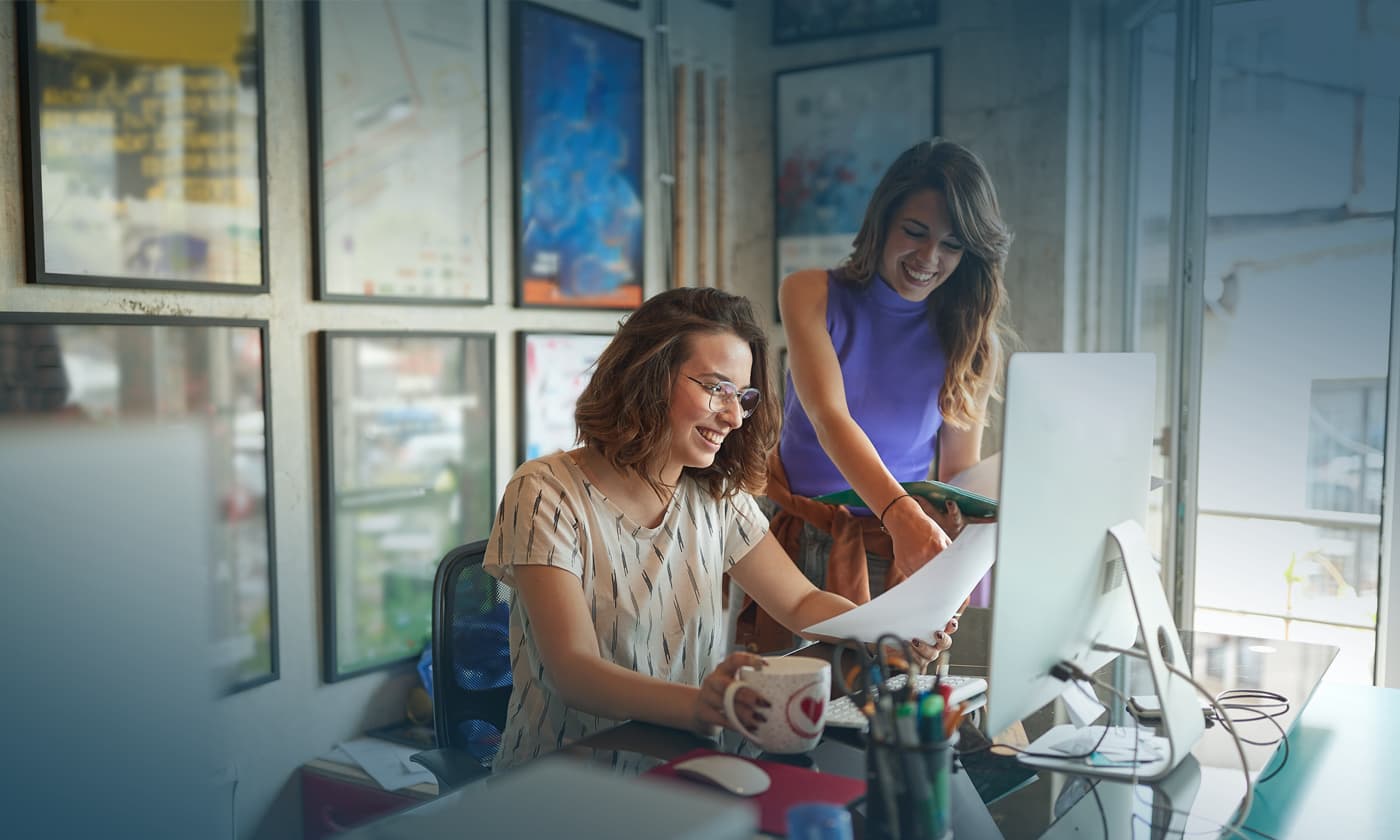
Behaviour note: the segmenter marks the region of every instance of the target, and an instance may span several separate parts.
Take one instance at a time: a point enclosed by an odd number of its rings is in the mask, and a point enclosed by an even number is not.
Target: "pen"
[[[960,703],[953,707],[952,711],[944,716],[943,729],[944,740],[951,738],[953,733],[956,732],[961,721],[965,714],[966,707],[966,703]]]
[[[880,796],[879,802],[885,810],[885,824],[891,840],[900,840],[899,812],[896,799],[896,774],[890,762],[890,753],[897,748],[892,717],[892,699],[888,693],[882,693],[876,701],[876,710],[870,721],[871,740],[867,748],[873,751],[871,757],[874,763],[876,780]]]
[[[931,743],[938,740],[938,735],[943,729],[942,717],[944,709],[944,701],[941,696],[934,694],[926,694],[920,699],[918,724],[920,740],[924,743]]]
[[[935,818],[933,811],[934,803],[924,756],[920,748],[922,741],[917,731],[917,708],[911,700],[899,705],[896,715],[896,725],[901,744],[901,755],[905,771],[906,804],[907,824],[911,835],[917,837],[933,837]]]

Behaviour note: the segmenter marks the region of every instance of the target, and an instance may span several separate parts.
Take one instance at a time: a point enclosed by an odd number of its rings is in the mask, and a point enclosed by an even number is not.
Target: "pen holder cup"
[[[867,739],[867,782],[865,836],[869,838],[898,838],[902,840],[950,840],[953,836],[951,805],[951,776],[958,735],[956,731],[945,740],[914,744],[905,744],[872,736]]]

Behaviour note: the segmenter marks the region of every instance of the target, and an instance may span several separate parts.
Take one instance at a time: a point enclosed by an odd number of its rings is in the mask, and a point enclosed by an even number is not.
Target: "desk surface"
[[[1260,784],[1246,826],[1282,840],[1323,837],[1376,838],[1395,836],[1400,821],[1400,800],[1395,779],[1400,776],[1400,689],[1325,684],[1320,687],[1290,734],[1290,759],[1274,777]]]
[[[1277,775],[1260,786],[1248,825],[1278,837],[1375,836],[1400,822],[1400,797],[1385,798],[1398,761],[1389,755],[1400,735],[1400,691],[1327,686],[1309,703],[1336,649],[1324,646],[1203,634],[1182,634],[1196,677],[1214,693],[1226,688],[1263,688],[1288,696],[1292,707],[1278,722],[1292,731],[1290,758]],[[1159,785],[1134,785],[1041,771],[1037,780],[986,806],[975,800],[958,822],[981,828],[992,826],[1007,838],[1080,835],[1120,837],[1147,836],[1143,823],[1178,836],[1210,836],[1229,820],[1243,793],[1244,782],[1232,739],[1218,725],[1208,730],[1183,765]],[[641,723],[628,723],[579,742],[569,751],[605,764],[609,773],[640,772],[694,748],[715,745],[689,733]],[[864,758],[859,735],[834,729],[808,757],[821,771],[860,776]],[[1274,755],[1275,746],[1248,746],[1250,773],[1257,776]],[[1120,660],[1120,678],[1130,691],[1143,692],[1135,660]],[[1240,728],[1243,736],[1262,741],[1277,737],[1277,730],[1265,720]],[[727,732],[724,747],[743,754],[756,754],[755,747]],[[1318,783],[1328,776],[1347,786],[1346,798]],[[1053,720],[1027,721],[1026,729],[1032,739]],[[436,808],[449,807],[460,790],[434,802]]]

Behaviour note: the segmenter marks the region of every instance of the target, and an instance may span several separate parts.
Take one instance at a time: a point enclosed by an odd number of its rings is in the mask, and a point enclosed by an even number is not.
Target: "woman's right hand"
[[[890,535],[893,549],[893,566],[906,576],[911,575],[950,544],[951,540],[944,528],[927,513],[921,501],[914,496],[899,499],[887,510],[883,520],[884,527]],[[950,526],[961,520],[961,515],[949,519]]]
[[[695,697],[692,713],[692,729],[698,734],[708,737],[715,735],[719,728],[736,729],[729,721],[725,711],[724,696],[728,687],[735,679],[739,668],[747,666],[761,669],[767,663],[760,655],[746,652],[736,652],[731,654],[704,678]],[[735,709],[740,721],[749,731],[740,734],[749,734],[757,728],[758,723],[765,721],[764,710],[769,708],[770,704],[751,688],[744,686],[735,693]]]

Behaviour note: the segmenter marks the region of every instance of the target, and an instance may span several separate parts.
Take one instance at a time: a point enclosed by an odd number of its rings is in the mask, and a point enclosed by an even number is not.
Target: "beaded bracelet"
[[[893,505],[904,497],[914,498],[912,494],[906,492],[896,497],[886,505],[877,518],[880,523],[881,532],[888,533],[883,521],[884,516]]]

